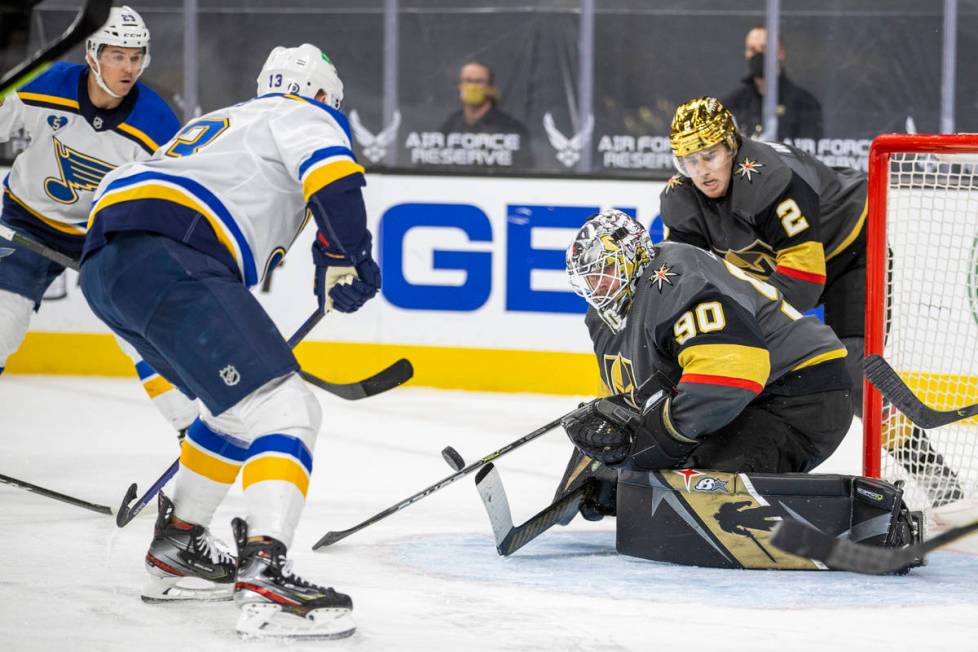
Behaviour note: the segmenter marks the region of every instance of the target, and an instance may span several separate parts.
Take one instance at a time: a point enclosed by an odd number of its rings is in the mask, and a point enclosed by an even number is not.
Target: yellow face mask
[[[492,97],[491,87],[481,84],[462,83],[461,86],[461,99],[464,104],[471,106],[480,106],[485,103],[488,99]]]

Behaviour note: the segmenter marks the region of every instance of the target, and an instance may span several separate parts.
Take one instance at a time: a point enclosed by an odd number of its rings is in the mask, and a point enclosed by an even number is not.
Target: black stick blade
[[[376,374],[360,381],[349,383],[331,383],[303,370],[299,372],[301,377],[314,386],[347,400],[358,400],[379,394],[394,388],[410,380],[413,376],[413,367],[408,360],[402,358]]]
[[[134,516],[130,512],[130,505],[136,497],[138,491],[136,483],[132,483],[128,489],[121,503],[116,515],[116,521],[117,527],[122,528],[131,521]]]
[[[332,544],[346,537],[347,533],[344,531],[329,531],[315,543],[312,547],[314,551]]]
[[[915,424],[924,429],[932,429],[974,416],[978,414],[978,404],[971,405],[948,411],[942,411],[931,408],[922,402],[903,381],[895,370],[880,355],[870,355],[865,358],[863,366],[866,377],[894,407],[904,414]]]
[[[837,539],[810,526],[794,520],[785,520],[778,525],[772,534],[771,543],[778,548],[789,553],[823,562],[829,568],[866,574],[880,575],[893,573],[914,563],[920,553],[917,545],[899,548],[863,545],[846,540]]]

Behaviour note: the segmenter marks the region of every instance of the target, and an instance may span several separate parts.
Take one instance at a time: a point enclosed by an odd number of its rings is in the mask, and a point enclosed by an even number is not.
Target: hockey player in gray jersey
[[[27,149],[18,156],[4,181],[2,223],[72,259],[80,256],[93,194],[104,175],[120,164],[148,158],[160,144],[170,139],[180,126],[174,113],[152,89],[137,80],[150,62],[150,33],[139,14],[128,7],[112,8],[107,22],[86,41],[86,65],[57,63],[0,102],[0,142],[23,128],[32,140]],[[38,308],[46,288],[64,271],[64,267],[18,245],[1,241],[5,254],[0,260],[0,374],[9,358],[20,346],[28,329],[32,312]],[[120,339],[121,348],[133,359],[148,396],[176,429],[186,428],[197,414],[192,402],[141,360],[132,348]]]
[[[848,350],[846,362],[853,385],[855,415],[862,416],[866,262],[867,176],[850,168],[829,168],[813,156],[788,145],[747,140],[736,129],[732,115],[717,99],[706,97],[687,102],[677,107],[671,128],[671,144],[679,174],[669,181],[660,198],[661,213],[669,240],[688,243],[715,252],[746,272],[776,287],[801,312],[823,303],[825,320]],[[919,475],[935,507],[964,497],[954,471],[946,465],[941,454],[933,449],[924,430],[909,426],[887,437],[891,453],[909,469],[927,468],[931,471]]]
[[[313,452],[322,420],[320,404],[299,377],[296,359],[277,328],[250,291],[281,260],[311,218],[318,229],[313,249],[317,297],[325,308],[352,313],[376,294],[381,284],[361,193],[364,169],[355,160],[347,118],[339,111],[344,88],[331,61],[314,45],[273,49],[258,77],[258,97],[194,119],[149,160],[119,167],[102,180],[92,209],[81,269],[82,288],[91,307],[113,330],[127,339],[151,364],[205,406],[184,440],[172,500],[161,496],[160,516],[145,562],[152,579],[142,596],[149,601],[233,598],[241,607],[237,630],[247,636],[341,637],[353,633],[350,596],[307,582],[293,573],[286,556],[304,505],[313,466]],[[240,473],[247,509],[247,518],[234,520],[238,559],[222,551],[207,529],[215,511]],[[187,586],[187,578],[208,580],[204,587]]]
[[[884,546],[903,546],[921,539],[920,517],[904,505],[900,487],[867,477],[807,474],[837,449],[852,421],[851,384],[844,362],[847,350],[827,326],[798,312],[777,288],[753,277],[711,252],[683,243],[665,242],[653,247],[643,226],[626,214],[610,209],[588,219],[567,252],[567,269],[573,288],[590,303],[586,321],[605,383],[616,395],[594,401],[561,422],[581,453],[618,473],[609,483],[618,490],[615,502],[598,507],[617,516],[616,549],[622,553],[661,561],[728,568],[825,569],[818,561],[784,553],[772,545],[771,532],[778,520],[798,519],[841,538]]]
[[[630,395],[661,370],[676,387],[675,393],[660,401],[646,404],[650,392],[619,401],[623,414],[631,414],[641,426],[634,435],[615,417],[594,412],[584,415],[567,432],[583,453],[606,465],[648,470],[685,467],[747,472],[807,472],[828,457],[845,436],[852,419],[851,386],[843,360],[847,352],[833,332],[813,317],[803,317],[775,287],[752,277],[712,253],[687,244],[667,242],[653,247],[643,226],[623,213],[609,209],[588,220],[567,252],[567,269],[573,287],[591,306],[586,319],[605,384],[617,395]]]

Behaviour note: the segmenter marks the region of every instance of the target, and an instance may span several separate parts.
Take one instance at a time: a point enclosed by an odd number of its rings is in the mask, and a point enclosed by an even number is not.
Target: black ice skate
[[[226,601],[232,599],[236,564],[236,558],[203,527],[198,525],[172,523],[173,503],[161,492],[158,499],[159,513],[156,523],[154,537],[145,559],[146,567],[152,578],[142,592],[142,599],[147,602],[193,601]]]
[[[313,639],[329,639],[342,638],[352,635],[356,626],[351,617],[352,601],[350,597],[331,588],[325,588],[308,582],[291,572],[291,562],[286,559],[286,548],[281,542],[267,537],[255,542],[247,542],[247,524],[241,519],[235,518],[232,525],[238,550],[239,564],[233,598],[241,609],[236,629],[244,637],[267,637]]]

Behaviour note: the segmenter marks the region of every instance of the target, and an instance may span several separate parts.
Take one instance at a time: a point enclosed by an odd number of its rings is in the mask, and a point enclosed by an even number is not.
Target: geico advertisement
[[[592,350],[583,323],[585,303],[570,290],[564,270],[564,251],[587,216],[603,208],[614,207],[637,216],[657,240],[661,238],[661,221],[656,218],[662,182],[561,179],[500,179],[469,177],[369,175],[365,196],[375,255],[384,274],[381,294],[354,315],[331,314],[308,336],[307,340],[552,351],[585,352]],[[316,303],[312,288],[313,268],[310,252],[314,229],[308,226],[282,263],[254,291],[286,336],[314,311]],[[32,323],[33,331],[107,332],[87,308],[73,273],[51,286],[46,301]]]

